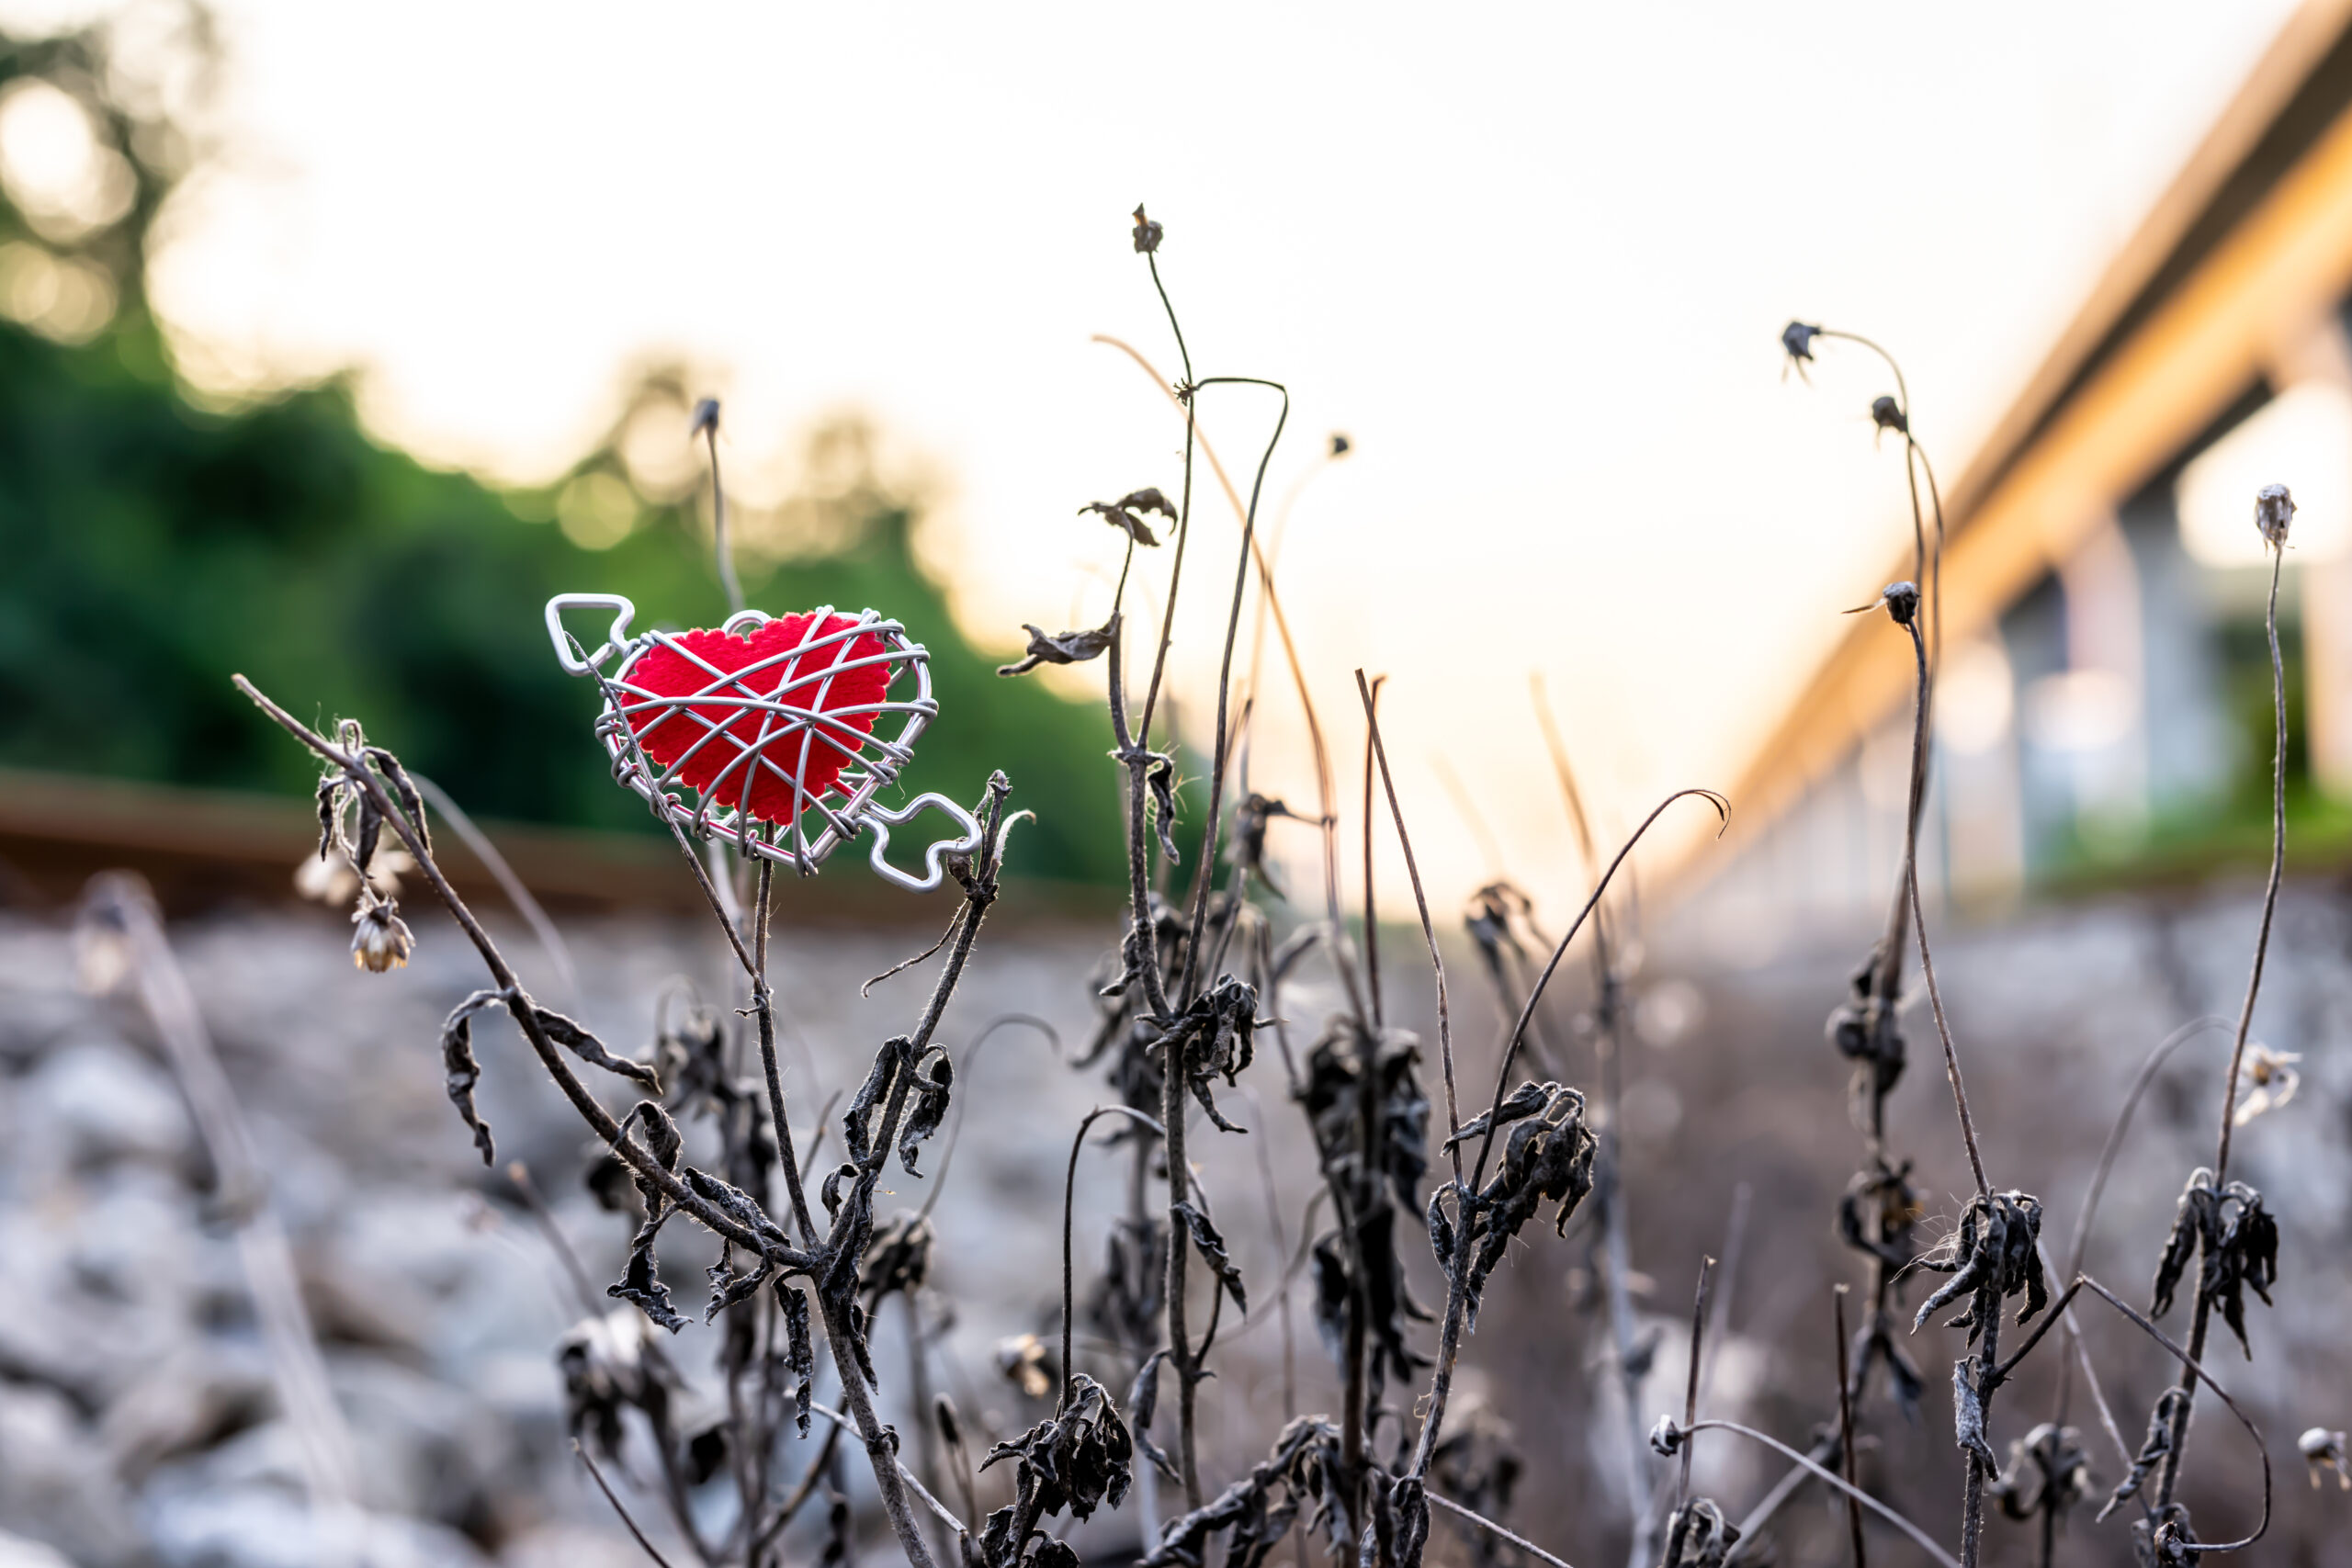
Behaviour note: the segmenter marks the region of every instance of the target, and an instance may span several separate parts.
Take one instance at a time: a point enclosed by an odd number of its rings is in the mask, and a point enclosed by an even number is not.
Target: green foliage
[[[493,491],[368,442],[340,387],[304,391],[235,415],[207,415],[178,395],[130,324],[85,346],[67,348],[17,328],[0,328],[0,762],[203,784],[304,791],[309,767],[227,684],[241,671],[303,716],[362,716],[372,734],[482,815],[605,827],[650,824],[641,807],[613,784],[589,734],[594,690],[560,672],[542,630],[541,604],[558,591],[618,591],[637,601],[639,625],[712,625],[726,613],[705,543],[680,510],[659,512],[610,550],[582,550],[551,525],[525,522]],[[750,575],[751,601],[778,613],[825,603],[898,616],[932,649],[943,716],[924,739],[906,786],[977,801],[990,769],[1003,767],[1039,823],[1016,834],[1015,868],[1065,879],[1113,879],[1120,869],[1117,786],[1103,716],[1025,681],[1001,680],[955,628],[942,594],[912,558],[908,511],[880,501],[842,553]]]

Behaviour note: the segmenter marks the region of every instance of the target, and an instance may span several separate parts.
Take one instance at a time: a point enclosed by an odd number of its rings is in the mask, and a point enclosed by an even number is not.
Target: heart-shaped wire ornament
[[[729,838],[742,851],[812,874],[838,847],[871,829],[870,863],[877,874],[911,891],[937,888],[945,854],[976,851],[983,829],[965,807],[932,792],[892,810],[877,798],[910,761],[913,747],[937,714],[925,648],[910,640],[902,625],[867,610],[850,617],[825,606],[806,615],[774,618],[756,609],[737,612],[714,632],[629,632],[635,605],[621,594],[572,593],[549,599],[544,619],[559,660],[568,673],[595,678],[605,699],[593,730],[611,759],[616,777],[671,824],[701,839]],[[929,807],[949,816],[961,836],[928,845],[922,876],[900,870],[887,860],[890,832]],[[600,646],[588,653],[561,623],[564,612],[610,609],[614,616]],[[895,738],[873,733],[890,714],[905,716]],[[912,695],[892,699],[888,688],[910,674]],[[720,651],[747,660],[729,669],[710,656]],[[648,741],[659,734],[667,761],[650,756]],[[712,642],[714,636],[738,639],[743,647]],[[854,688],[836,701],[836,685]]]

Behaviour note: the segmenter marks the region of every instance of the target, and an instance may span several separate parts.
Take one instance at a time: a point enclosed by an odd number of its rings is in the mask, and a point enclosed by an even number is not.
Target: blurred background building
[[[2335,854],[2352,836],[2352,24],[2343,5],[2308,6],[2284,32],[2075,316],[1989,439],[1944,487],[1944,675],[1934,696],[1937,748],[1922,848],[1922,887],[1978,907],[2080,881],[2201,869],[2267,839],[2271,716],[2264,619],[2268,559],[2252,519],[2256,489],[2287,482],[2299,506],[2280,592],[2280,625],[2290,695],[2290,841],[2305,858]],[[1732,794],[1739,810],[1726,854],[1700,859],[1710,928],[1754,932],[1760,916],[1876,917],[1896,875],[1912,724],[1913,652],[1884,615],[1860,616],[1783,714]],[[1915,575],[1907,550],[1888,576]]]

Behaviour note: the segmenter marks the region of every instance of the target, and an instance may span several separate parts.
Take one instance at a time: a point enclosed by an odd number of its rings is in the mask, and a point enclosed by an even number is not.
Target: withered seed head
[[[399,916],[396,900],[363,892],[361,902],[353,918],[356,928],[351,948],[356,966],[379,974],[405,965],[413,951],[413,935]]]
[[[2274,547],[2284,547],[2296,507],[2288,486],[2274,483],[2263,486],[2257,492],[2255,503],[2255,522],[2264,539]]]

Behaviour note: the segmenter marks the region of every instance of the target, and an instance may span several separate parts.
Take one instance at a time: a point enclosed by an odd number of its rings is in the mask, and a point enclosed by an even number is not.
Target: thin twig
[[[1566,1560],[1538,1546],[1498,1523],[1430,1489],[1423,1494],[1430,1503],[1487,1530],[1498,1538],[1556,1568],[1574,1568]]]
[[[667,1559],[655,1548],[633,1518],[582,1444],[576,1438],[571,1443],[572,1450],[635,1541],[659,1568],[670,1568]]]
[[[433,809],[441,816],[481,863],[533,931],[568,994],[576,999],[580,995],[577,972],[571,952],[556,925],[492,841],[447,792],[426,776],[412,770],[408,777]]]
[[[1696,1422],[1700,1381],[1710,1288],[1716,1260],[1711,1257],[1702,1258],[1692,1313],[1684,1421],[1686,1429]],[[1677,1508],[1688,1504],[1695,1444],[1686,1439],[1681,1448],[1677,1493]]]
[[[1552,977],[1585,920],[1598,906],[1614,874],[1648,829],[1673,803],[1689,795],[1702,798],[1716,808],[1724,825],[1728,825],[1730,803],[1717,792],[1702,787],[1687,787],[1674,791],[1659,803],[1634,830],[1602,874],[1589,897],[1547,962],[1521,1012],[1501,1055],[1495,1089],[1477,1160],[1474,1164],[1470,1185],[1475,1189],[1483,1182],[1484,1169],[1496,1134],[1500,1105],[1508,1088],[1510,1071],[1531,1021]]]
[[[1067,1169],[1062,1232],[1062,1294],[1061,1356],[1062,1384],[1057,1415],[1066,1412],[1074,1392],[1075,1374],[1072,1355],[1072,1325],[1074,1314],[1074,1271],[1072,1258],[1072,1219],[1076,1169],[1085,1136],[1095,1121],[1104,1114],[1122,1114],[1157,1134],[1165,1134],[1161,1122],[1125,1106],[1095,1107],[1082,1119],[1074,1136]]]
[[[1855,1500],[1859,1486],[1850,1378],[1846,1307],[1849,1288],[1842,1280],[1833,1287],[1833,1317],[1838,1386],[1839,1444],[1843,1474],[1850,1489],[1845,1499],[1855,1568],[1866,1568],[1866,1552],[1860,1504]]]
[[[515,1160],[506,1166],[506,1175],[522,1198],[526,1209],[556,1258],[583,1311],[590,1316],[601,1316],[606,1309],[580,1258],[560,1227],[523,1161]]]
[[[1807,1456],[1764,1433],[1732,1421],[1710,1417],[1685,1429],[1685,1442],[1692,1431],[1722,1428],[1772,1449],[1811,1474],[1889,1520],[1928,1551],[1944,1568],[1962,1568],[1959,1562],[1917,1525],[1884,1504],[1851,1486],[1843,1479]]]
[[[1363,670],[1358,668],[1354,674],[1365,709],[1370,742],[1405,860],[1434,976],[1437,1016],[1450,1138],[1446,1146],[1453,1161],[1456,1182],[1461,1180],[1460,1128],[1446,978],[1418,863],[1401,812],[1376,716],[1376,689],[1366,685]],[[1367,885],[1369,881],[1370,856],[1367,847]],[[1369,825],[1370,801],[1366,807]]]
[[[2273,843],[2262,916],[2245,999],[2237,1023],[2222,1102],[2213,1187],[2223,1190],[2232,1146],[2238,1081],[2265,967],[2267,952],[2283,874],[2287,728],[2283,665],[2278,632],[2278,598],[2284,548],[2283,541],[2272,541],[2273,563],[2266,616],[2266,631],[2272,670],[2274,706]],[[2171,1446],[2165,1456],[2156,1499],[2159,1509],[2173,1503],[2183,1461],[2198,1386],[2187,1367],[2178,1384],[2181,1393],[2171,1427]],[[2200,1286],[2197,1292],[2188,1353],[2189,1368],[2205,1355],[2213,1294]],[[2199,1235],[2200,1269],[2210,1265],[2210,1236]]]

